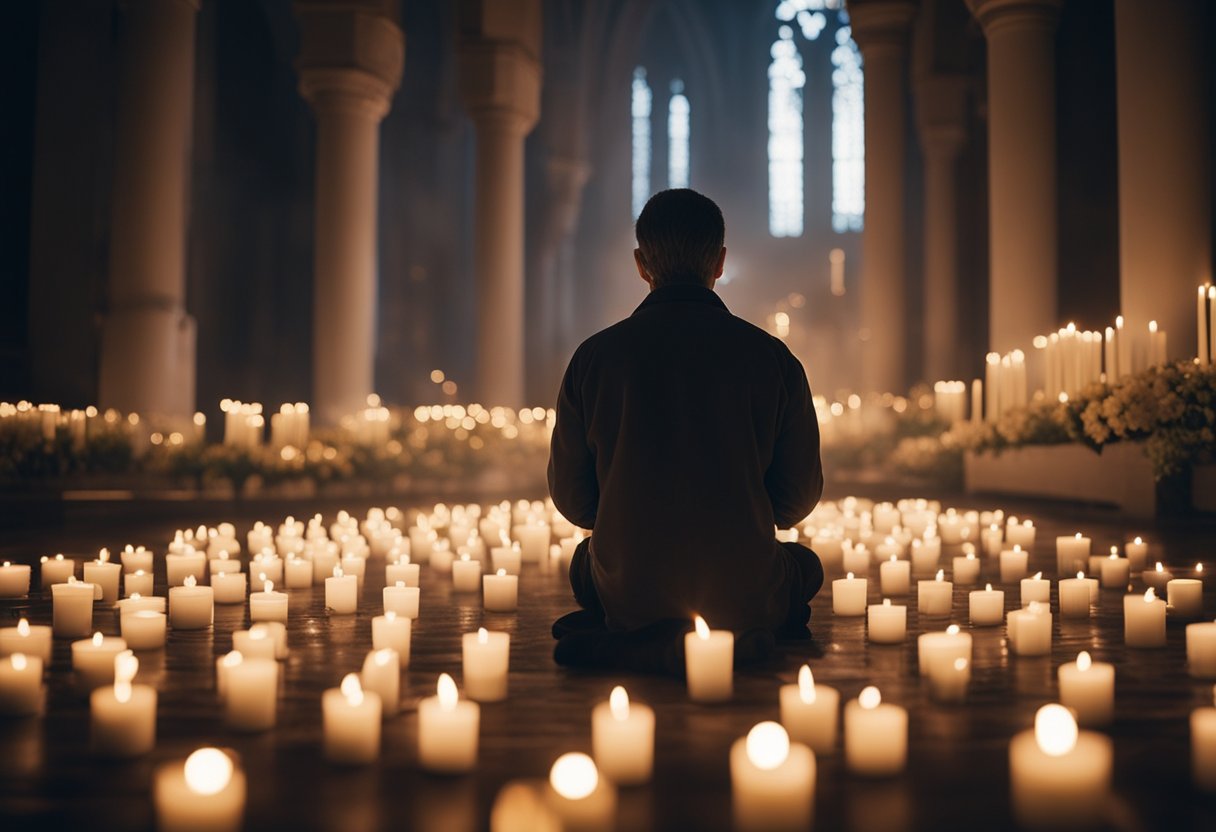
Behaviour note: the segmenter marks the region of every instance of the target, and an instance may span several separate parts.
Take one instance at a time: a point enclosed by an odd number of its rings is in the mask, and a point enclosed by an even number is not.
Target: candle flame
[[[572,752],[561,755],[554,763],[550,772],[550,783],[555,792],[565,799],[573,801],[582,800],[596,791],[599,783],[599,774],[594,762],[587,754]]]
[[[985,589],[986,592],[990,592],[992,591],[992,587],[991,583],[987,583]]]
[[[463,562],[467,562],[471,559],[468,553],[464,553],[460,555],[460,560]]]
[[[694,621],[695,630],[698,637],[703,640],[708,640],[710,637],[710,630],[705,620],[700,615],[696,615]]]
[[[263,584],[263,589],[264,593],[272,593],[274,585],[272,581],[266,579]]]
[[[347,702],[352,707],[358,707],[364,702],[364,695],[358,674],[352,673],[348,673],[343,679],[340,686],[340,690]]]
[[[240,665],[243,661],[243,655],[240,651],[233,650],[226,654],[221,660],[221,664],[226,668],[234,667]]]
[[[1076,575],[1077,580],[1078,579],[1084,579],[1084,574],[1082,571],[1078,571]]]
[[[1204,569],[1204,566],[1202,562],[1198,562],[1196,566],[1196,570],[1194,570],[1198,573],[1203,573]]]
[[[1036,573],[1035,574],[1032,579],[1037,581],[1042,579],[1042,575],[1043,573],[1041,571]]]
[[[1162,562],[1157,561],[1155,567],[1155,572],[1161,573],[1164,571]]]
[[[478,643],[483,645],[488,644],[488,632],[485,627],[480,627],[477,632],[477,639]]]
[[[30,625],[27,619],[23,617],[19,621],[17,625],[17,630],[18,636],[24,638],[29,636],[31,631]]]
[[[99,631],[93,634],[92,639],[92,644],[94,647],[98,647],[102,646],[104,638],[103,634]]]
[[[265,640],[269,635],[269,628],[261,623],[251,626],[249,633],[249,638],[252,640]]]
[[[104,563],[108,562],[110,558],[110,553],[108,548],[103,548],[99,551],[98,560],[99,562]]]
[[[1076,663],[1078,671],[1084,672],[1090,670],[1092,663],[1091,655],[1086,651],[1082,651],[1077,655]]]
[[[379,666],[383,667],[388,665],[395,654],[395,651],[390,648],[382,648],[382,649],[375,651],[373,661]]]
[[[613,688],[610,695],[609,702],[610,711],[614,719],[618,721],[624,721],[628,720],[630,712],[630,702],[626,689],[622,686],[617,685]]]
[[[853,580],[854,578],[854,573],[849,571],[846,575],[846,579],[849,580]]]
[[[505,568],[501,568],[496,571],[496,575],[499,577],[504,577],[507,575],[507,571]]]
[[[1153,603],[1156,599],[1156,594],[1154,589],[1151,587],[1147,589],[1144,595],[1144,599],[1145,603]]]
[[[1079,532],[1075,534],[1075,539],[1079,541],[1082,540],[1083,535]]]
[[[184,587],[195,587],[197,583],[195,576],[191,574],[186,577],[183,583]]]
[[[139,665],[139,661],[132,651],[128,649],[117,654],[115,658],[115,680],[129,682],[134,679],[138,671]]]
[[[447,673],[443,673],[438,677],[437,688],[437,696],[441,709],[446,712],[454,711],[458,702],[458,691],[455,683],[451,676]]]
[[[803,703],[809,705],[815,702],[817,695],[813,674],[809,665],[805,664],[799,669],[798,680],[799,697]]]
[[[339,564],[335,564],[333,571],[333,578],[339,578],[344,577],[344,572]]]
[[[1143,541],[1141,537],[1139,536],[1138,536],[1134,538],[1134,543],[1137,545],[1142,545]]]
[[[790,746],[788,733],[779,723],[772,721],[765,721],[757,724],[749,731],[746,741],[746,750],[749,761],[757,768],[767,771],[775,769],[782,765],[788,757]]]
[[[1077,724],[1071,711],[1059,704],[1048,704],[1039,709],[1035,717],[1035,738],[1040,749],[1046,754],[1053,757],[1059,757],[1070,753],[1075,747],[1078,735]]]
[[[961,672],[965,670],[968,665],[968,661],[964,658],[960,657],[955,659],[954,664],[954,668],[957,672]]]
[[[892,562],[896,562],[898,558],[896,554],[892,554],[889,559]]]
[[[395,581],[395,587],[398,588],[405,588],[406,585],[404,581]]]
[[[945,632],[949,635],[958,635],[960,632],[960,627],[956,624],[950,624]]]
[[[884,598],[883,601],[883,606],[888,608],[891,607],[891,602],[889,598]]]
[[[28,662],[27,657],[22,653],[18,652],[12,654],[10,658],[11,665],[14,671],[22,671],[27,668]]]
[[[940,569],[936,572],[935,581],[941,582],[944,581],[944,570]]]
[[[868,686],[861,691],[858,701],[862,708],[869,710],[876,708],[881,704],[881,694],[878,688],[874,686]]]
[[[213,795],[223,790],[230,783],[234,768],[232,761],[227,754],[215,748],[201,748],[190,754],[184,763],[184,774],[187,786],[193,792],[200,795]]]

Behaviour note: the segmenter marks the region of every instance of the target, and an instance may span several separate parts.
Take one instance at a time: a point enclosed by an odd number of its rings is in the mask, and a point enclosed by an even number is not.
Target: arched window
[[[841,11],[842,26],[836,31],[836,45],[832,52],[833,112],[832,146],[833,176],[832,224],[835,232],[862,231],[864,214],[864,104],[862,62],[859,48],[851,37],[851,28],[847,23],[847,12]]]
[[[790,27],[783,25],[771,50],[772,63],[769,68],[768,130],[769,190],[769,229],[773,237],[797,237],[802,235],[804,214],[803,195],[803,155],[804,151],[802,94],[805,81],[801,59]]]
[[[645,68],[638,67],[634,70],[631,95],[632,137],[632,215],[635,220],[640,214],[650,194],[651,188],[651,130],[652,92],[647,82]]]
[[[683,82],[679,79],[672,81],[668,112],[668,188],[689,188],[690,145],[690,107],[688,99],[683,92]]]

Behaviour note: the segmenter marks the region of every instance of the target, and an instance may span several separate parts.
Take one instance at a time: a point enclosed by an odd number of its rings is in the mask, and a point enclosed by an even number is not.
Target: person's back
[[[703,615],[712,625],[733,629],[781,629],[792,614],[805,625],[805,603],[823,580],[817,561],[807,549],[795,555],[774,540],[774,524],[788,528],[814,507],[822,488],[817,425],[804,371],[782,342],[731,314],[710,287],[721,271],[724,254],[720,211],[708,199],[690,191],[668,191],[654,197],[638,221],[638,266],[653,290],[632,316],[586,340],[572,358],[560,391],[550,467],[550,491],[559,510],[578,525],[594,529],[588,549],[571,571],[576,593],[585,607],[587,594],[596,595],[609,628],[630,631],[659,621]]]

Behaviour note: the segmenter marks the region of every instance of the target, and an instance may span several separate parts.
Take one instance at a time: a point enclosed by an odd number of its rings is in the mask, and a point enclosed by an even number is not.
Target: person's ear
[[[721,278],[724,272],[724,265],[727,251],[724,245],[719,253],[713,273],[713,277],[710,283],[710,288],[713,288],[714,284]]]
[[[654,282],[645,265],[641,253],[640,248],[635,248],[634,253],[635,264],[639,275],[644,282],[652,289],[654,288]]]

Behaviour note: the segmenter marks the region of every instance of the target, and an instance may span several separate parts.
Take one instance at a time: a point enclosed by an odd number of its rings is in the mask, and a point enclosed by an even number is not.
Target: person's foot
[[[607,629],[602,613],[595,612],[588,610],[580,609],[563,616],[556,620],[552,626],[552,634],[554,638],[559,640],[572,633],[598,630],[603,631]]]

